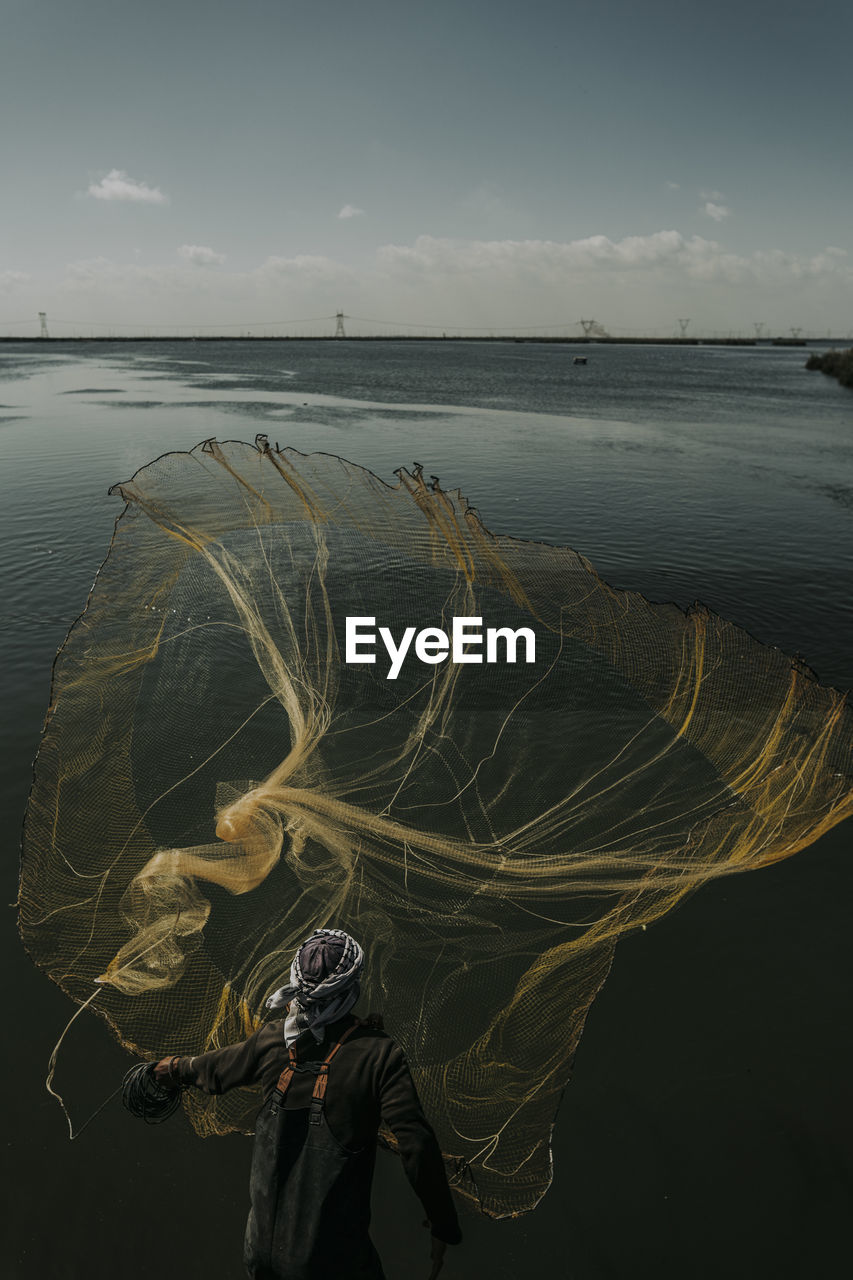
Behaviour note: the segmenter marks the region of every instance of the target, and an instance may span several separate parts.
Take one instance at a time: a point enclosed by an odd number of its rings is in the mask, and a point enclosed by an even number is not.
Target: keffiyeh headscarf
[[[318,1044],[324,1039],[326,1025],[339,1019],[353,1007],[360,993],[359,979],[364,965],[364,954],[359,944],[343,930],[318,929],[298,949],[291,965],[289,984],[280,988],[267,999],[266,1007],[274,1011],[291,1004],[284,1026],[285,1041],[288,1046],[305,1030],[309,1028]]]

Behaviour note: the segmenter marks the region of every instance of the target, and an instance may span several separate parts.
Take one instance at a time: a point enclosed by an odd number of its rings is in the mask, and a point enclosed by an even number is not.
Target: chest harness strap
[[[310,1124],[315,1125],[320,1123],[324,1107],[329,1065],[345,1040],[362,1024],[357,1018],[333,1046],[325,1059],[316,1069],[316,1078],[312,1094],[311,1105]],[[280,1075],[272,1100],[271,1110],[274,1115],[282,1106],[294,1074],[305,1067],[298,1063],[293,1044],[289,1048],[289,1062]]]

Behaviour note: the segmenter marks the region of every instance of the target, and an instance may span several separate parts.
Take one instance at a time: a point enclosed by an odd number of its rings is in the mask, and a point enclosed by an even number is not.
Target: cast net
[[[458,1189],[494,1216],[522,1212],[536,1205],[551,1179],[549,1135],[588,1009],[604,980],[619,936],[657,919],[706,880],[763,866],[795,853],[851,812],[851,715],[842,694],[819,685],[809,670],[699,606],[685,612],[611,587],[573,550],[491,534],[462,496],[405,469],[394,487],[338,457],[274,449],[260,436],[255,445],[213,442],[162,457],[115,490],[127,503],[87,605],[56,661],[51,702],[26,822],[20,905],[22,935],[33,957],[77,1003],[89,997],[123,1044],[145,1058],[196,1053],[243,1038],[260,1024],[265,999],[285,978],[294,949],[318,926],[342,927],[360,939],[369,956],[362,1009],[378,1009],[405,1052]],[[423,662],[411,649],[395,680],[378,634],[373,664],[345,662],[345,619],[371,616],[399,641],[406,627],[452,629],[453,617],[482,619],[482,628],[530,629],[536,637],[535,662],[498,637],[496,662]],[[186,1094],[184,1105],[199,1134],[251,1131],[259,1099],[252,1090],[216,1097]]]

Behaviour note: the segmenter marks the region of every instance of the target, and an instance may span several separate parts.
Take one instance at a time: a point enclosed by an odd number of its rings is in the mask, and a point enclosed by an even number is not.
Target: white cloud
[[[30,276],[22,272],[11,270],[0,271],[0,292],[9,293],[30,280]]]
[[[386,245],[378,251],[380,259],[387,266],[428,274],[466,275],[531,274],[548,281],[567,274],[621,270],[649,269],[667,265],[687,266],[697,253],[702,256],[700,246],[712,244],[697,237],[688,243],[678,231],[666,230],[643,236],[630,236],[616,242],[601,234],[567,242],[528,240],[481,241],[440,239],[428,236],[419,237],[412,246]]]
[[[758,251],[748,256],[732,253],[718,242],[697,235],[687,238],[673,229],[642,236],[630,236],[616,242],[601,234],[567,242],[537,241],[463,241],[420,236],[411,246],[389,245],[378,250],[379,263],[391,279],[418,281],[423,286],[523,297],[526,293],[589,289],[591,294],[612,287],[616,299],[620,289],[629,294],[651,296],[663,287],[679,287],[695,282],[725,286],[778,287],[806,278],[853,284],[853,269],[842,256],[825,250],[810,256],[786,254],[779,250]]]
[[[581,315],[594,316],[612,332],[671,330],[677,315],[692,315],[691,332],[735,328],[744,315],[765,314],[769,325],[819,327],[848,325],[853,272],[851,257],[829,247],[806,254],[789,254],[775,247],[740,255],[713,239],[669,229],[614,240],[600,234],[569,241],[420,237],[410,244],[386,244],[358,268],[324,255],[272,256],[249,270],[195,270],[189,258],[162,263],[98,258],[69,264],[59,293],[39,295],[49,313],[72,293],[76,317],[94,322],[120,320],[128,324],[233,326],[244,321],[310,323],[310,331],[334,333],[335,313],[342,308],[355,315],[399,322],[402,326],[475,327],[507,331],[523,326],[574,325]]]
[[[193,265],[202,267],[223,264],[226,260],[225,255],[215,252],[212,248],[205,246],[184,244],[177,251],[181,258]]]
[[[420,288],[424,283],[442,293],[450,283],[487,289],[492,297],[504,292],[511,301],[513,288],[519,285],[563,291],[568,285],[588,281],[597,288],[609,279],[641,288],[666,279],[736,284],[783,283],[824,276],[853,285],[853,268],[844,252],[834,247],[809,255],[788,254],[778,249],[760,250],[746,256],[730,252],[719,242],[695,235],[687,238],[673,229],[642,236],[629,236],[615,242],[602,234],[565,242],[538,240],[460,240],[421,236],[410,245],[386,245],[377,250],[374,266],[357,270],[323,255],[272,256],[248,272],[188,273],[183,265],[143,265],[137,262],[121,263],[102,257],[70,263],[66,268],[66,283],[76,287],[146,284],[190,294],[205,280],[204,290],[238,291],[249,297],[262,291],[279,297],[282,279],[309,295],[323,289],[379,292],[386,286]],[[184,251],[202,251],[204,260],[220,261],[223,256],[201,246],[183,246]],[[0,278],[15,282],[28,278],[21,273],[5,272]]]
[[[709,200],[704,203],[704,213],[715,221],[720,222],[731,215],[731,209],[727,206]]]
[[[88,188],[88,194],[99,200],[159,204],[168,203],[168,197],[158,188],[153,188],[130,177],[125,170],[113,169],[97,183],[91,183]]]
[[[680,190],[680,184],[676,182],[667,180],[666,185],[670,190]]]
[[[345,204],[341,209],[337,215],[338,219],[349,219],[360,216],[364,216],[365,211],[351,204]]]

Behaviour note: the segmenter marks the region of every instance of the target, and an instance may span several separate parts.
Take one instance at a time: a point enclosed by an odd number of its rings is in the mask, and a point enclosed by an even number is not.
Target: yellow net
[[[842,694],[819,685],[808,669],[698,606],[685,612],[610,587],[572,550],[491,534],[462,496],[403,469],[395,487],[336,457],[275,450],[260,436],[255,445],[213,442],[162,457],[115,490],[127,503],[87,605],[56,661],[51,703],[26,822],[19,921],[32,957],[79,1003],[102,983],[92,1006],[141,1057],[194,1053],[244,1037],[260,1023],[265,998],[285,979],[293,951],[316,926],[342,927],[358,937],[369,955],[364,1008],[378,1008],[403,1048],[459,1189],[491,1215],[523,1212],[536,1204],[551,1180],[549,1133],[589,1006],[605,980],[617,938],[659,917],[705,880],[770,864],[801,849],[851,812],[851,714]],[[259,1098],[241,1089],[222,1097],[188,1096],[185,1105],[199,1134],[251,1129]],[[373,662],[347,661],[346,618],[374,618]],[[454,618],[482,620],[482,638],[441,656],[437,627],[452,639]],[[398,647],[407,628],[416,632],[394,679],[381,627]]]

